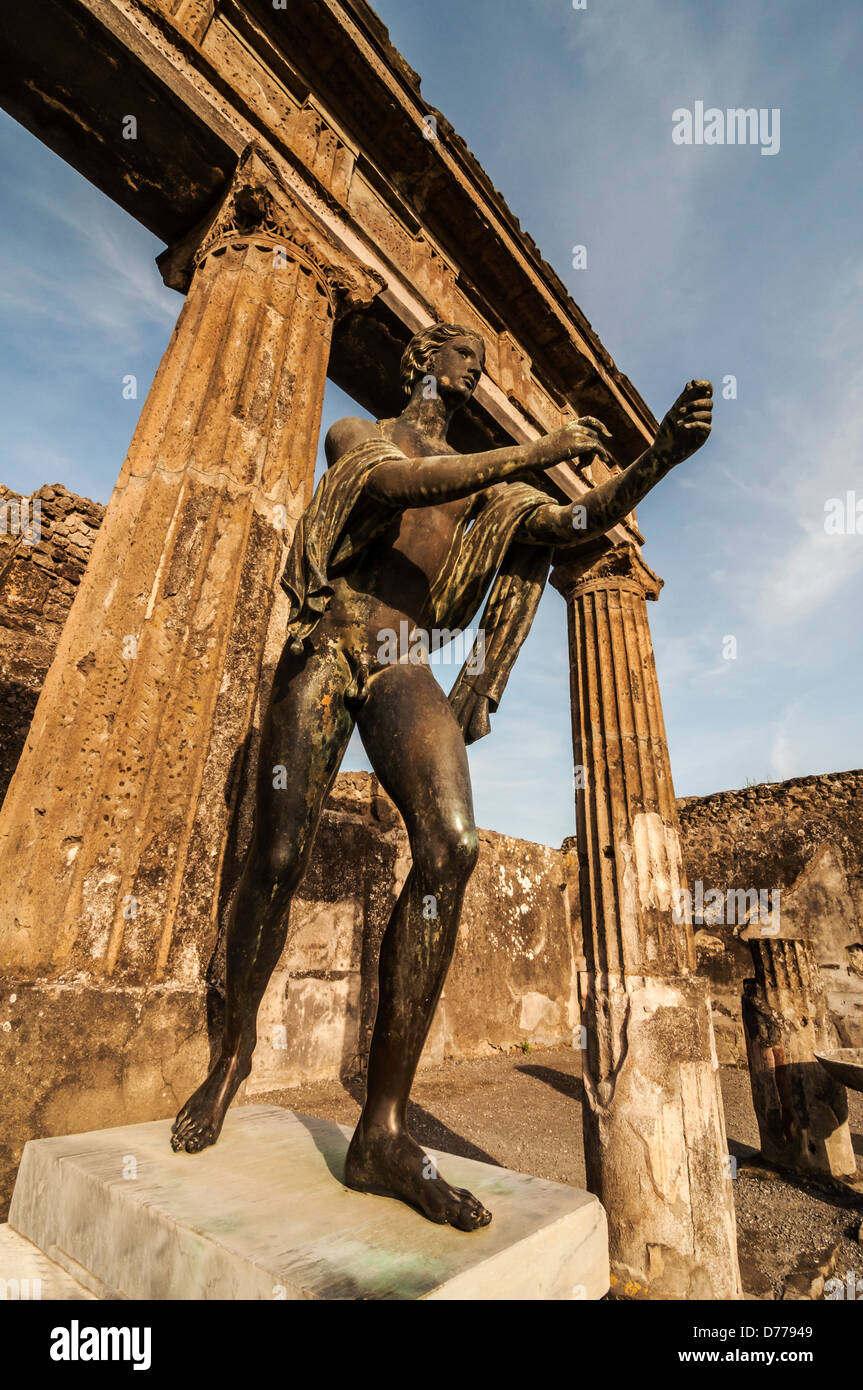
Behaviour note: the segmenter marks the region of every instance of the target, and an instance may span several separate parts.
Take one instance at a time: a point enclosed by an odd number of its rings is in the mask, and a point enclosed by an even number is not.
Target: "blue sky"
[[[692,376],[737,377],[737,400],[717,399],[714,433],[704,451],[671,475],[638,511],[647,561],[667,582],[650,614],[677,792],[684,796],[863,764],[860,710],[862,534],[827,534],[824,504],[851,491],[863,503],[863,417],[861,124],[861,18],[858,0],[728,0],[720,7],[689,0],[591,0],[579,11],[568,0],[378,1],[377,9],[405,57],[422,74],[424,96],[447,114],[562,278],[618,363],[660,417]],[[0,383],[4,444],[0,481],[25,492],[54,481],[105,503],[182,300],[162,286],[153,262],[162,245],[8,118],[0,115],[0,163],[6,195],[0,242]],[[489,737],[470,751],[478,823],[553,845],[574,829],[565,610],[559,594],[547,592]],[[756,146],[680,146],[672,141],[672,112],[696,103],[780,110],[780,149],[768,157]],[[324,426],[355,406],[332,387],[327,394]],[[123,400],[122,377],[138,379],[138,400]],[[587,246],[587,268],[572,269],[572,247]],[[345,767],[366,767],[361,749],[351,747]],[[722,656],[728,636],[736,639],[736,659]]]

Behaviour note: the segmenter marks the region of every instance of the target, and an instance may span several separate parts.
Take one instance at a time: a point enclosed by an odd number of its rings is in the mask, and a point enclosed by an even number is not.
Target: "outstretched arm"
[[[688,384],[661,423],[654,444],[624,471],[588,492],[575,504],[541,506],[526,519],[519,530],[519,538],[542,544],[575,545],[604,534],[623,519],[672,468],[695,452],[706,440],[711,430],[712,386],[708,381],[693,381]]]
[[[368,474],[365,489],[370,495],[395,506],[414,507],[435,504],[468,496],[496,483],[587,454],[609,457],[602,440],[611,436],[602,424],[591,417],[583,417],[529,444],[513,445],[477,454],[432,456],[381,463]],[[375,428],[370,422],[348,419],[332,427],[327,439],[327,455],[331,462],[367,439],[378,437]]]

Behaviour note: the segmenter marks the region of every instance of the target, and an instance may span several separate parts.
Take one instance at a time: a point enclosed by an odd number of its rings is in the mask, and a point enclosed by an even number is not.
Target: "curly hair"
[[[416,334],[409,342],[401,359],[400,370],[400,378],[405,394],[410,396],[416,381],[427,373],[430,362],[438,348],[451,339],[457,337],[466,337],[477,341],[481,347],[483,364],[485,359],[485,343],[480,334],[469,328],[453,323],[438,323]]]

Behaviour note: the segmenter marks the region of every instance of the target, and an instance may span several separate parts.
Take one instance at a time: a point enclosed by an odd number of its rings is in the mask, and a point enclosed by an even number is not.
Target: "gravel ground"
[[[821,1296],[821,1285],[810,1286],[819,1273],[845,1278],[847,1270],[855,1271],[863,1282],[863,1247],[856,1237],[863,1221],[863,1198],[829,1191],[800,1179],[792,1181],[747,1162],[757,1155],[758,1133],[751,1097],[748,1072],[727,1067],[721,1075],[730,1153],[738,1159],[738,1173],[734,1187],[741,1269],[746,1291],[761,1297],[795,1297],[802,1291]],[[848,1092],[850,1126],[859,1168],[863,1169],[863,1094]]]
[[[582,1187],[585,1181],[581,1118],[580,1054],[569,1047],[449,1063],[421,1072],[414,1087],[410,1116],[413,1135],[426,1146]],[[759,1137],[746,1072],[726,1067],[721,1074],[729,1148],[738,1163],[735,1192],[741,1265],[746,1292],[762,1298],[820,1296],[819,1275],[856,1271],[863,1283],[863,1247],[856,1238],[863,1219],[863,1199],[824,1191],[802,1181],[791,1181],[753,1166]],[[356,1083],[323,1082],[246,1097],[246,1104],[279,1104],[313,1116],[352,1125],[359,1114],[362,1086]],[[855,1149],[863,1169],[863,1094],[849,1093],[850,1121]]]

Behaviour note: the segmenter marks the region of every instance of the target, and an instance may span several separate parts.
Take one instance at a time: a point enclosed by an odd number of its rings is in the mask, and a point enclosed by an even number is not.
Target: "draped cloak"
[[[479,494],[479,507],[470,525],[467,517],[455,530],[450,551],[431,589],[432,620],[438,629],[463,630],[469,624],[490,584],[491,590],[479,625],[484,634],[484,669],[479,673],[467,658],[448,698],[467,744],[490,732],[489,711],[496,711],[515,659],[533,621],[550,567],[552,547],[517,541],[516,536],[521,521],[554,498],[524,481],[500,483]],[[406,460],[406,454],[386,439],[370,439],[353,448],[328,469],[296,528],[280,582],[291,603],[286,635],[293,650],[299,651],[328,608],[334,592],[331,582],[405,509],[362,494],[369,473],[382,462]]]

